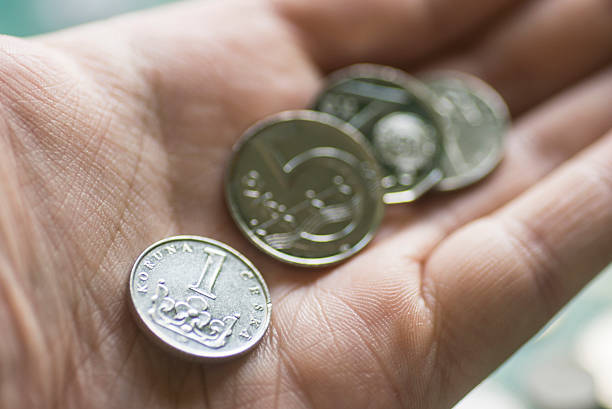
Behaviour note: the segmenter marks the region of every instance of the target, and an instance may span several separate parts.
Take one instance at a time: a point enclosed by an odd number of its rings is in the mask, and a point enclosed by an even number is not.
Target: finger
[[[282,16],[297,28],[298,34],[318,65],[327,70],[358,62],[369,61],[391,64],[404,64],[408,61],[414,61],[464,37],[486,22],[505,13],[523,1],[496,0],[492,1],[470,0],[462,2],[460,8],[451,0],[386,0],[373,2],[368,0],[273,0],[272,2]]]
[[[440,61],[436,65],[449,66],[472,73],[490,82],[505,98],[514,113],[521,113],[563,88],[612,61],[612,3],[607,0],[546,0],[526,4],[496,27],[487,35],[458,56]]]
[[[449,379],[460,380],[454,389],[467,391],[531,336],[565,303],[612,260],[612,140],[612,131],[607,136],[529,191],[492,215],[468,225],[444,241],[432,254],[425,268],[423,290],[433,308],[440,342],[439,361],[443,365],[452,365]],[[461,373],[463,377],[453,377],[452,372]]]

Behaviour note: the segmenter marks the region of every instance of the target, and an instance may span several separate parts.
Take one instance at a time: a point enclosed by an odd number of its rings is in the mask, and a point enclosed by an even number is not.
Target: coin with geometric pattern
[[[369,64],[358,64],[340,70],[332,74],[313,106],[315,110],[331,114],[349,123],[362,132],[371,146],[383,172],[381,183],[385,191],[384,202],[389,204],[410,202],[421,196],[438,182],[443,177],[438,165],[442,150],[442,140],[446,134],[453,131],[446,119],[438,109],[437,100],[433,92],[420,81],[395,68]]]
[[[263,252],[281,261],[297,265],[314,267],[327,265],[341,261],[358,252],[371,240],[382,219],[384,206],[382,200],[381,175],[377,161],[360,132],[350,125],[328,114],[312,111],[286,111],[263,120],[247,130],[235,148],[226,176],[226,200],[231,214],[242,233]]]

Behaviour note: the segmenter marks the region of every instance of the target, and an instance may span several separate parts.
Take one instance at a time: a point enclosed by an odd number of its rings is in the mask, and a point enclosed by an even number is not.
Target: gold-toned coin
[[[339,70],[331,75],[325,88],[314,103],[314,109],[331,114],[349,123],[361,131],[371,145],[383,171],[382,185],[384,189],[384,202],[388,204],[410,202],[421,196],[438,182],[443,177],[438,165],[442,150],[442,140],[445,134],[452,131],[442,113],[438,110],[436,97],[430,89],[418,80],[395,68],[368,64],[359,64]]]
[[[232,216],[245,236],[262,251],[284,262],[305,266],[322,266],[341,261],[361,250],[372,238],[380,223],[383,213],[382,190],[380,186],[381,175],[377,162],[360,132],[350,125],[328,114],[312,111],[287,111],[265,119],[248,130],[236,146],[226,177],[226,199]]]

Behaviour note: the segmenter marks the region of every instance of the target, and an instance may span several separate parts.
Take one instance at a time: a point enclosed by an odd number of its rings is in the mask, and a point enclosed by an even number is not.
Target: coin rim
[[[130,304],[132,312],[135,315],[137,323],[142,330],[152,336],[154,343],[166,350],[182,358],[193,361],[206,362],[228,360],[242,356],[258,345],[265,334],[268,330],[271,319],[272,305],[270,293],[267,285],[262,275],[252,262],[239,252],[228,245],[219,241],[206,237],[194,235],[178,235],[165,238],[154,243],[149,246],[139,255],[132,268],[129,279],[129,286]],[[190,240],[220,247],[232,254],[247,265],[257,277],[261,285],[266,301],[267,313],[263,323],[265,329],[251,342],[247,346],[229,354],[217,354],[207,355],[194,353],[183,350],[167,342],[159,336],[140,314],[134,301],[134,295],[133,287],[135,274],[142,260],[150,251],[159,246],[166,243],[184,240]]]
[[[419,183],[408,189],[391,192],[384,189],[383,200],[385,204],[395,204],[408,203],[416,200],[430,190],[442,179],[443,175],[439,165],[443,150],[443,140],[447,134],[455,132],[439,104],[435,93],[419,79],[400,69],[388,66],[368,63],[360,63],[336,70],[329,75],[323,88],[311,105],[315,110],[322,96],[327,90],[344,82],[361,78],[381,80],[399,85],[419,100],[430,114],[436,128],[440,134],[437,142],[439,146],[434,160],[434,165],[431,171],[423,177]],[[369,146],[373,149],[373,142],[364,136]],[[377,162],[379,158],[375,155]]]
[[[264,118],[247,129],[233,147],[232,156],[226,170],[224,184],[226,202],[229,208],[231,216],[244,236],[266,254],[280,261],[293,265],[312,268],[323,267],[338,263],[361,251],[373,238],[381,223],[384,215],[383,189],[380,184],[381,176],[381,170],[369,144],[361,132],[351,125],[332,115],[323,112],[311,110],[289,110],[277,113]],[[338,129],[350,138],[366,152],[371,157],[377,176],[376,187],[379,193],[379,198],[373,221],[367,234],[362,237],[349,251],[332,256],[312,258],[293,256],[274,249],[254,234],[240,214],[238,206],[232,199],[231,184],[231,176],[241,150],[249,140],[266,128],[277,123],[290,121],[295,119],[321,123]]]
[[[455,79],[464,84],[468,91],[487,105],[491,110],[495,118],[500,125],[502,129],[501,135],[498,137],[501,141],[501,148],[491,160],[479,165],[475,167],[466,174],[447,177],[443,174],[442,178],[434,189],[441,192],[447,192],[458,190],[469,186],[478,182],[483,179],[488,175],[500,164],[503,159],[507,134],[512,122],[510,111],[503,97],[489,84],[483,80],[473,75],[464,72],[446,69],[439,69],[425,73],[420,77],[426,85],[431,87],[430,83],[436,81],[442,81]],[[438,95],[437,91],[431,90]]]

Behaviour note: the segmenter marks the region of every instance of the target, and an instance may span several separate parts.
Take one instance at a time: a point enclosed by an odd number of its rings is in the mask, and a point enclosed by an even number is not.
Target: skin
[[[612,259],[612,4],[606,0],[465,0],[460,7],[452,0],[333,0],[208,1],[179,4],[28,40],[0,37],[0,383],[1,408],[449,408],[527,340]],[[515,117],[502,164],[487,180],[455,194],[432,194],[414,204],[390,207],[376,239],[361,253],[339,266],[315,271],[286,266],[258,252],[238,233],[223,204],[222,176],[234,142],[247,127],[262,117],[282,110],[306,107],[320,89],[324,75],[332,69],[363,61],[396,65],[414,71],[431,68],[454,68],[472,73],[491,83],[506,98]],[[274,308],[270,329],[257,349],[243,358],[223,364],[205,365],[180,361],[157,347],[138,330],[128,309],[127,284],[131,264],[148,244],[174,234],[205,235],[230,244],[259,266],[271,290]]]

